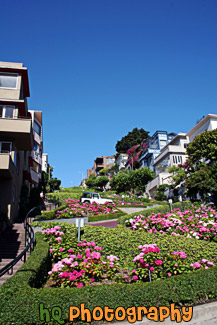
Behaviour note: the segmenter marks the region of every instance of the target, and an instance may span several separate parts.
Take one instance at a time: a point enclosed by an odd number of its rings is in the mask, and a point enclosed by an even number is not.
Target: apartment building
[[[148,167],[154,171],[155,171],[154,164],[154,159],[159,155],[161,151],[176,135],[175,133],[168,133],[167,131],[163,131],[157,130],[147,141],[146,147],[145,147],[140,155],[139,161],[140,163],[140,167]]]
[[[186,151],[187,146],[189,142],[189,139],[186,133],[178,133],[167,145],[163,147],[163,148],[154,160],[153,165],[156,175],[156,176],[152,181],[147,184],[146,190],[149,196],[153,197],[153,193],[160,185],[165,184],[170,184],[172,181],[170,173],[168,173],[168,168],[173,166],[177,166],[180,164],[184,164],[187,158]]]
[[[104,168],[108,168],[112,167],[115,163],[115,156],[113,155],[111,156],[107,156],[97,157],[94,161],[94,166],[90,169],[87,170],[87,176],[89,177],[91,174],[98,175],[100,170]]]
[[[187,134],[187,135],[189,138],[189,142],[192,142],[196,135],[200,134],[205,131],[211,131],[215,129],[217,129],[217,115],[215,114],[208,114],[208,115],[200,120]]]
[[[33,130],[33,149],[30,155],[30,159],[31,163],[30,168],[30,173],[32,185],[32,187],[37,187],[41,179],[42,165],[42,154],[43,150],[42,131],[42,111],[39,111],[29,110],[30,115],[31,114]]]
[[[152,181],[147,184],[146,190],[148,195],[152,197],[154,192],[159,185],[166,184],[171,184],[172,182],[171,176],[168,172],[168,167],[181,164],[184,164],[187,159],[186,150],[188,144],[193,141],[195,137],[205,131],[209,131],[217,129],[217,114],[209,114],[203,118],[187,133],[178,133],[176,137],[167,145],[163,148],[154,160],[153,166],[155,170],[156,176]]]
[[[42,156],[42,171],[45,171],[43,172],[48,173],[48,154],[47,153],[43,153]]]
[[[120,153],[116,159],[116,163],[118,166],[119,171],[125,169],[126,165],[128,161],[128,154],[125,154],[121,153],[121,155]]]
[[[27,68],[21,63],[0,62],[0,213],[6,214],[13,223],[18,215],[22,184],[26,184],[29,190],[36,184],[33,173],[30,171],[34,169],[36,157],[32,151],[35,135],[33,138],[34,120],[40,120],[38,113],[32,116],[28,109],[27,99],[30,95],[29,87],[28,74]]]

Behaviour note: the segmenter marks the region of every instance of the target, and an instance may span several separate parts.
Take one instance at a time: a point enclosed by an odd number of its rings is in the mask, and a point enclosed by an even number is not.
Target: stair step
[[[14,260],[17,256],[21,254],[26,247],[25,244],[25,233],[24,224],[22,223],[16,223],[18,224],[13,224],[12,228],[6,230],[3,234],[1,239],[0,240],[0,269],[4,268],[5,266]],[[24,263],[23,258],[24,260],[24,256],[23,256],[21,261],[20,259],[13,267],[13,273],[14,274],[10,275],[6,273],[1,277],[0,278],[0,286],[9,278],[16,273],[16,272]],[[30,255],[30,251],[29,251],[27,252],[26,253],[26,260]]]

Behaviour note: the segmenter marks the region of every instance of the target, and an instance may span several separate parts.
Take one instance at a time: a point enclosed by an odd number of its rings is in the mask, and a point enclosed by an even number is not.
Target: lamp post
[[[82,190],[83,188],[83,183],[84,175],[82,171],[78,171],[79,174],[80,172],[82,179],[81,184],[82,186]]]
[[[172,199],[170,199],[168,200],[170,208],[170,212],[172,212],[172,201],[173,203]]]

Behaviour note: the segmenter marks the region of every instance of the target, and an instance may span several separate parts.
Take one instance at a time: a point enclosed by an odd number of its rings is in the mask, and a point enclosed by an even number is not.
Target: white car
[[[99,193],[85,192],[84,192],[82,196],[80,198],[80,202],[83,203],[91,203],[95,202],[99,204],[112,203],[113,203],[113,201],[109,199],[105,199],[101,198]]]

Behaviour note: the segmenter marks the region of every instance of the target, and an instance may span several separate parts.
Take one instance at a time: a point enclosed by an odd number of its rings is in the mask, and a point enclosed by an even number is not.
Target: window
[[[114,164],[115,160],[115,158],[106,158],[106,163],[107,165]]]
[[[91,198],[91,193],[84,193],[83,196],[83,198]]]
[[[97,194],[93,194],[93,198],[95,198],[99,199],[99,195]]]
[[[36,153],[40,153],[40,149],[39,145],[35,140],[33,144],[33,149]]]
[[[173,164],[182,164],[182,156],[173,156]]]
[[[0,88],[4,88],[15,89],[17,88],[17,84],[18,76],[17,74],[5,74],[1,73],[0,76]]]
[[[34,123],[33,128],[35,132],[39,135],[41,135],[41,127],[35,120]]]
[[[10,153],[12,149],[12,142],[0,142],[0,153]]]
[[[160,146],[161,148],[165,146],[167,143],[167,141],[165,140],[160,140]]]
[[[32,168],[35,173],[38,173],[38,165],[34,160],[33,163],[33,167]]]
[[[8,106],[10,105],[5,106],[1,105],[0,108],[0,117],[3,118],[14,118],[15,106]]]

